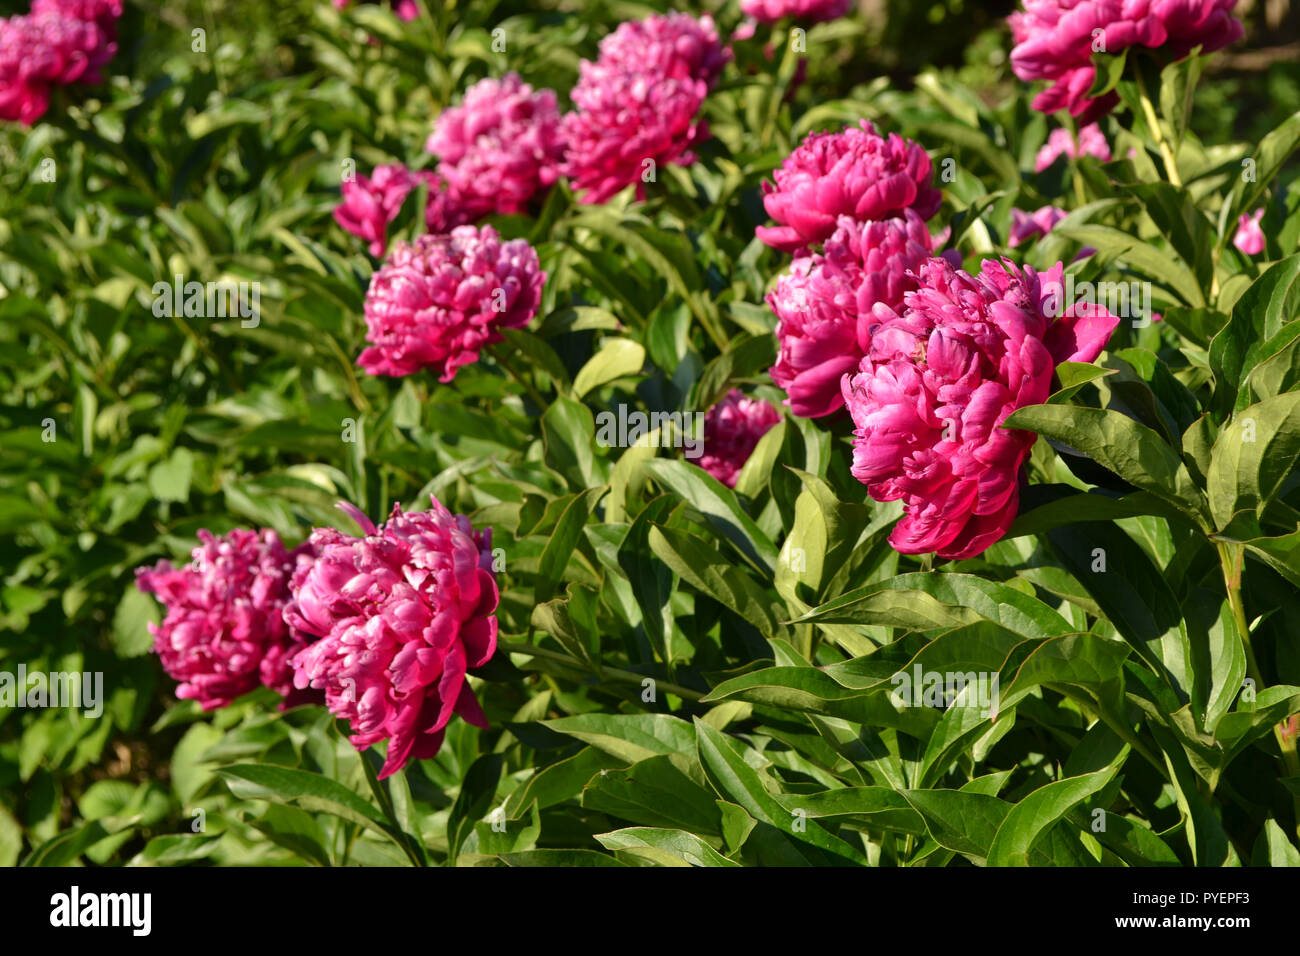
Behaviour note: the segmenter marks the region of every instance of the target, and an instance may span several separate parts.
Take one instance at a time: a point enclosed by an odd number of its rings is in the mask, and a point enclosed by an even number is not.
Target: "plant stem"
[[[516,642],[499,642],[498,646],[508,653],[517,653],[562,663],[576,669],[585,671],[589,669],[576,659],[566,654]],[[601,676],[618,682],[639,685],[649,676],[626,670],[601,666]],[[699,692],[674,683],[652,678],[660,689],[688,700],[697,701],[704,695]]]
[[[1174,155],[1171,146],[1162,132],[1157,114],[1140,71],[1136,71],[1135,76],[1144,117],[1154,140],[1162,156],[1169,182],[1173,185],[1179,187],[1183,185],[1178,172]]]

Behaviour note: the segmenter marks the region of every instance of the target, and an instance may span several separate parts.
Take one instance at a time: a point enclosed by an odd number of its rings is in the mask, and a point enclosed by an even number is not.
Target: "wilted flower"
[[[869,350],[856,374],[843,377],[844,398],[856,426],[852,472],[878,501],[903,500],[906,512],[890,536],[891,545],[904,554],[936,552],[943,558],[961,559],[978,555],[1004,535],[1018,511],[1018,472],[1035,439],[1034,433],[999,427],[1015,409],[1043,402],[1050,393],[1055,366],[1064,361],[1091,362],[1101,351],[1119,320],[1097,305],[1062,303],[1061,263],[1043,275],[1007,262],[984,261],[981,274],[973,277],[937,257],[920,268],[918,291],[907,293],[902,313],[878,304]]]
[[[1110,149],[1105,137],[1097,123],[1091,123],[1079,128],[1077,143],[1069,130],[1062,128],[1054,129],[1037,155],[1035,165],[1035,172],[1044,172],[1060,155],[1076,158],[1086,155],[1094,156],[1102,162],[1109,162],[1112,157]]]
[[[193,563],[177,569],[165,559],[154,568],[136,569],[138,589],[157,597],[167,609],[161,625],[149,625],[162,666],[180,684],[175,695],[181,699],[197,699],[205,710],[227,705],[234,699],[264,684],[294,703],[292,670],[287,660],[311,639],[285,622],[281,613],[290,598],[289,584],[296,570],[309,566],[314,553],[310,543],[288,552],[273,530],[254,531],[239,529],[219,538],[204,530],[197,533],[201,544],[192,551]]]
[[[370,345],[361,354],[357,362],[369,373],[402,377],[426,368],[438,374],[442,383],[451,381],[459,367],[477,361],[480,349],[502,340],[501,329],[525,327],[537,311],[546,274],[541,270],[537,253],[524,239],[503,242],[492,227],[459,226],[446,235],[421,234],[413,243],[397,242],[382,267],[372,276],[364,307]]]
[[[1265,212],[1264,208],[1259,208],[1252,214],[1243,214],[1239,217],[1237,230],[1233,241],[1236,248],[1244,254],[1253,256],[1262,253],[1265,248],[1265,237],[1260,226],[1260,222]]]
[[[727,487],[734,488],[740,472],[762,436],[781,420],[780,412],[767,401],[746,397],[739,389],[733,389],[723,400],[711,408],[705,415],[702,453],[697,464]]]
[[[757,228],[758,238],[769,246],[785,252],[798,252],[821,242],[833,234],[840,216],[846,215],[860,221],[888,219],[910,208],[927,220],[939,209],[942,194],[931,186],[932,169],[929,157],[919,145],[892,132],[887,138],[880,136],[868,120],[859,125],[834,133],[814,133],[804,140],[774,173],[775,185],[764,181],[764,206],[779,226]]]
[[[495,212],[512,214],[524,211],[535,195],[555,182],[564,152],[555,93],[549,89],[535,92],[513,72],[500,79],[487,78],[475,84],[465,93],[461,105],[443,110],[425,147],[440,158],[438,169],[458,203],[481,214]]]
[[[1023,242],[1046,235],[1067,214],[1064,210],[1047,204],[1030,214],[1017,208],[1012,208],[1012,225],[1008,239],[1008,246],[1014,248]]]
[[[604,202],[628,185],[636,184],[638,197],[644,198],[646,182],[655,181],[658,168],[670,164],[688,165],[695,160],[690,150],[707,136],[707,126],[696,117],[709,89],[731,54],[721,46],[712,19],[676,13],[623,24],[601,42],[598,60],[580,62],[579,79],[570,96],[577,110],[564,116],[561,130],[566,149],[563,171],[587,203]]]
[[[1051,85],[1034,97],[1033,108],[1046,113],[1066,108],[1083,123],[1107,113],[1119,99],[1114,93],[1092,100],[1087,95],[1095,80],[1093,53],[1117,54],[1133,46],[1155,50],[1164,62],[1182,58],[1198,45],[1209,53],[1239,40],[1244,34],[1242,24],[1230,15],[1237,0],[1023,0],[1024,11],[1011,14],[1009,21],[1016,45],[1010,54],[1013,71],[1024,81],[1047,80]]]
[[[849,11],[852,0],[741,0],[740,6],[742,13],[766,24],[774,24],[787,16],[803,22],[812,23],[827,21],[845,16]]]
[[[878,302],[901,310],[904,293],[917,288],[913,272],[932,256],[931,237],[922,218],[909,208],[903,217],[862,223],[844,215],[821,253],[796,259],[788,273],[781,276],[767,300],[779,320],[775,333],[779,343],[779,359],[771,371],[773,381],[787,392],[791,413],[803,417],[820,417],[844,406],[840,382],[845,373],[856,370],[869,345],[873,306]]]
[[[388,521],[378,527],[351,505],[342,506],[366,532],[362,538],[351,537],[331,528],[314,530],[311,541],[319,556],[314,564],[293,576],[293,600],[284,611],[287,622],[321,638],[293,659],[296,687],[322,689],[330,712],[351,722],[351,741],[359,750],[388,739],[386,758],[378,778],[384,779],[412,760],[436,755],[453,712],[479,727],[487,723],[466,675],[467,669],[485,664],[496,650],[498,589],[493,572],[489,529],[474,533],[467,517],[451,513],[433,497],[430,511],[407,514],[396,504]]]

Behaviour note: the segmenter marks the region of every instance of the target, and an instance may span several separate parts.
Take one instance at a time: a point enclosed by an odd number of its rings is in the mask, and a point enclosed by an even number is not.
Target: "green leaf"
[[[699,759],[711,784],[720,796],[735,802],[759,822],[768,824],[796,842],[806,844],[823,852],[814,853],[810,861],[818,864],[839,863],[866,864],[866,858],[861,852],[839,838],[832,835],[814,820],[803,820],[780,805],[764,785],[756,770],[746,762],[728,737],[697,718],[696,723]]]
[[[814,609],[795,622],[826,622],[892,625],[922,630],[956,627],[988,620],[1028,637],[1040,638],[1069,632],[1073,629],[1063,617],[1047,605],[1022,591],[971,574],[922,572],[897,576],[887,581],[864,586]]]
[[[563,576],[576,546],[582,535],[583,529],[600,499],[605,495],[607,487],[589,488],[577,494],[564,510],[541,555],[533,598],[540,604],[550,599]]]
[[[112,624],[112,643],[119,657],[134,658],[145,654],[153,647],[154,639],[149,629],[150,624],[156,624],[162,619],[158,605],[152,597],[140,591],[132,581],[127,587],[115,611]]]
[[[544,726],[559,733],[571,736],[629,763],[634,763],[654,756],[677,753],[693,755],[695,748],[695,732],[691,725],[680,719],[666,714],[643,714],[629,715],[592,713],[539,722]]]
[[[656,459],[646,462],[645,466],[658,481],[675,494],[684,499],[703,515],[710,526],[729,541],[759,570],[771,575],[777,561],[777,549],[770,539],[741,507],[735,493],[696,465],[673,459]]]
[[[1249,167],[1243,162],[1229,201],[1224,206],[1225,213],[1220,229],[1222,242],[1226,243],[1235,232],[1236,223],[1240,215],[1256,207],[1259,200],[1300,146],[1300,111],[1288,118],[1262,138],[1251,157]]]
[[[623,769],[602,769],[591,778],[582,795],[582,806],[638,825],[687,830],[694,833],[721,835],[719,814],[713,794],[687,772],[690,759],[677,753],[648,758]]]
[[[660,854],[696,867],[736,867],[741,865],[726,858],[695,834],[678,829],[643,827],[631,827],[607,833],[595,834],[594,838],[609,850],[634,850],[640,848],[648,848],[659,853],[649,855],[651,860],[662,861]]]
[[[1190,516],[1197,517],[1204,507],[1204,498],[1192,480],[1177,451],[1164,442],[1154,431],[1117,412],[1108,410],[1073,406],[1035,405],[1018,409],[1004,421],[1003,427],[1027,429],[1063,443],[1081,452],[1135,486],[1165,500]]]
[[[1271,398],[1236,413],[1213,445],[1207,482],[1210,509],[1217,529],[1225,529],[1236,513],[1250,510],[1261,516],[1280,493],[1282,486],[1300,459],[1300,392],[1293,392]]]
[[[1106,263],[1121,259],[1152,280],[1167,287],[1181,298],[1187,306],[1203,307],[1207,304],[1195,276],[1186,266],[1141,238],[1108,226],[1093,224],[1066,226],[1059,223],[1054,231],[1081,244],[1095,248]]]
[[[475,760],[466,773],[459,792],[450,812],[447,823],[448,860],[454,863],[465,840],[473,830],[475,825],[484,819],[492,809],[496,791],[504,764],[504,758],[501,754],[491,753],[482,756]]]
[[[640,374],[646,359],[645,348],[638,343],[624,338],[608,339],[579,371],[573,382],[573,397],[581,398],[594,389],[618,379]]]
[[[148,482],[151,493],[160,501],[182,502],[188,499],[193,472],[194,462],[194,455],[187,448],[176,448],[166,461],[155,464],[149,473]]]
[[[258,764],[244,764],[217,768],[216,773],[223,778],[234,795],[242,799],[264,800],[298,807],[314,812],[325,812],[376,831],[400,843],[381,812],[353,791],[326,776],[292,768]]]
[[[1300,309],[1300,252],[1269,266],[1240,297],[1233,307],[1230,320],[1212,339],[1209,351],[1210,364],[1215,378],[1214,406],[1220,420],[1232,410],[1241,383],[1257,361],[1259,346],[1273,339],[1282,329],[1283,325],[1293,320]],[[1300,132],[1300,115],[1295,126]]]
[[[1032,792],[1012,808],[1003,820],[988,850],[987,860],[989,866],[1028,866],[1031,849],[1047,829],[1065,817],[1069,811],[1103,789],[1116,776],[1128,752],[1127,747],[1109,768],[1088,774],[1054,781]]]

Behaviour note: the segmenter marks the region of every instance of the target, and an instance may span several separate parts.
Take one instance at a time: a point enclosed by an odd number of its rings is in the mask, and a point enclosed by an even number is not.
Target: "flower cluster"
[[[767,401],[746,397],[739,389],[733,389],[723,400],[711,408],[705,415],[702,453],[697,463],[716,479],[728,487],[734,488],[740,472],[762,436],[781,420],[780,412]]]
[[[1015,45],[1010,63],[1017,76],[1028,82],[1044,80],[1051,84],[1034,98],[1033,108],[1046,113],[1066,109],[1083,123],[1107,114],[1119,99],[1113,92],[1097,99],[1087,96],[1095,81],[1094,53],[1117,54],[1134,46],[1155,52],[1162,60],[1173,61],[1184,57],[1197,46],[1210,53],[1239,40],[1244,34],[1243,25],[1230,14],[1237,0],[1023,0],[1023,9],[1008,17]]]
[[[371,375],[404,376],[429,368],[444,382],[451,381],[459,367],[477,360],[480,349],[502,340],[500,329],[524,327],[536,313],[546,275],[540,268],[537,252],[524,240],[502,241],[492,227],[459,226],[446,234],[424,234],[411,243],[397,242],[383,266],[372,276],[364,307],[369,345],[357,361]]]
[[[116,22],[122,13],[121,0],[35,0],[28,15],[0,19],[0,120],[18,121],[30,127],[47,111],[54,87],[77,83],[92,84],[103,82],[102,69],[116,53]]]
[[[1030,432],[1000,427],[1015,409],[1045,401],[1050,392],[1055,366],[1064,361],[1088,362],[1099,354],[1119,320],[1098,306],[1062,303],[1061,264],[1042,276],[1004,261],[985,261],[977,277],[959,270],[941,257],[928,261],[918,273],[919,289],[906,294],[902,311],[878,304],[869,349],[856,374],[843,380],[844,399],[856,426],[852,472],[878,501],[903,500],[906,512],[890,536],[891,545],[904,554],[933,552],[955,560],[978,555],[1005,534],[1015,516],[1019,499],[1019,470],[1036,437]]]
[[[601,42],[597,61],[581,61],[578,82],[570,96],[577,110],[564,116],[562,130],[567,145],[563,171],[588,203],[604,202],[628,185],[636,184],[639,198],[644,198],[644,183],[654,180],[658,167],[670,164],[688,165],[695,160],[691,150],[707,136],[707,126],[697,115],[709,90],[731,55],[721,46],[712,18],[673,13],[625,23]]]
[[[283,706],[324,702],[334,714],[352,722],[354,745],[361,750],[383,739],[389,742],[381,778],[399,770],[409,759],[433,756],[452,713],[483,726],[484,716],[466,679],[466,669],[487,663],[496,649],[498,588],[491,570],[490,529],[475,533],[466,517],[453,515],[434,498],[430,512],[406,514],[396,505],[388,522],[378,528],[351,505],[343,505],[367,534],[352,539],[331,528],[314,530],[308,542],[288,552],[274,531],[235,530],[221,539],[201,530],[191,565],[176,569],[167,561],[136,571],[139,589],[157,597],[166,608],[165,620],[151,629],[164,670],[179,682],[178,698],[199,700],[205,710],[221,707],[264,684],[286,698]]]
[[[756,229],[759,240],[780,251],[796,253],[823,242],[834,232],[842,215],[859,221],[880,220],[899,215],[911,208],[925,220],[936,214],[941,202],[941,193],[932,186],[932,164],[927,154],[918,144],[893,133],[883,138],[869,121],[862,120],[859,127],[849,127],[840,132],[812,133],[774,172],[775,184],[764,182],[764,209],[779,225]]]
[[[430,511],[406,514],[396,505],[388,521],[377,527],[356,508],[347,508],[365,531],[363,538],[350,537],[330,528],[314,530],[310,540],[318,555],[314,563],[299,570],[293,580],[293,599],[285,610],[285,620],[319,638],[293,658],[295,687],[323,690],[329,711],[352,724],[351,742],[360,750],[387,739],[386,759],[378,776],[383,780],[411,760],[435,756],[453,713],[480,727],[487,722],[466,676],[467,669],[485,664],[496,650],[498,589],[491,567],[490,530],[475,534],[465,516],[454,515],[433,497]]]
[[[163,623],[149,626],[164,670],[180,683],[176,696],[182,699],[197,699],[206,710],[227,705],[235,698],[264,685],[291,699],[292,683],[291,657],[309,638],[283,620],[282,612],[290,597],[289,586],[295,571],[311,563],[313,551],[310,544],[288,551],[274,531],[236,530],[220,538],[200,530],[200,545],[192,551],[192,563],[178,569],[166,560],[136,571],[139,590],[156,596],[167,609]]]

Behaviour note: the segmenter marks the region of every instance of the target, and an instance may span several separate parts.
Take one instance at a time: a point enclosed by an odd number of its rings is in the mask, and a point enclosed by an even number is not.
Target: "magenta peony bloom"
[[[293,692],[293,675],[288,659],[310,641],[309,637],[285,622],[281,613],[289,600],[291,576],[312,564],[314,551],[310,543],[288,552],[273,530],[254,531],[237,529],[219,538],[205,530],[198,533],[201,544],[193,550],[193,563],[177,569],[165,559],[154,568],[136,569],[137,586],[143,593],[154,594],[167,610],[162,625],[149,625],[165,672],[181,683],[175,695],[181,699],[197,699],[205,710],[229,705],[233,699],[264,685],[286,697],[286,704],[301,702]]]
[[[94,21],[78,19],[49,7],[28,15],[0,20],[0,119],[17,121],[29,126],[36,122],[47,110],[51,91],[54,86],[76,83],[97,83],[102,81],[102,69],[118,49],[109,34]]]
[[[551,89],[535,92],[513,72],[500,79],[483,79],[468,90],[459,106],[443,110],[425,147],[440,158],[438,171],[460,203],[470,209],[511,214],[523,212],[536,195],[555,182],[564,153],[555,94]]]
[[[706,413],[704,423],[703,448],[697,464],[727,487],[734,488],[740,472],[762,436],[781,420],[780,412],[767,401],[746,397],[739,389],[733,389],[725,398]]]
[[[582,203],[603,203],[628,185],[636,185],[638,198],[645,198],[645,182],[654,181],[659,167],[671,164],[688,165],[695,161],[691,150],[707,137],[707,126],[696,117],[709,89],[731,56],[720,44],[712,19],[676,13],[625,23],[601,42],[598,60],[580,62],[578,82],[570,94],[577,110],[564,116],[561,130],[566,150],[562,171],[583,194]]]
[[[388,521],[378,528],[352,505],[341,505],[366,532],[362,538],[351,537],[331,528],[315,530],[310,539],[319,556],[314,564],[293,576],[293,599],[283,612],[288,623],[321,638],[293,658],[296,687],[323,690],[329,711],[351,723],[353,745],[361,750],[385,738],[389,742],[380,780],[399,770],[410,760],[435,756],[453,712],[479,727],[487,723],[466,675],[467,669],[485,664],[496,650],[498,589],[492,570],[491,531],[474,532],[467,517],[452,514],[432,496],[430,511],[407,514],[396,504]]]
[[[849,127],[839,133],[813,133],[774,172],[775,185],[763,183],[765,211],[780,225],[756,229],[759,240],[783,252],[797,252],[822,242],[834,232],[840,216],[848,215],[860,221],[888,219],[911,207],[925,220],[934,215],[941,202],[941,192],[931,187],[932,171],[930,159],[919,145],[894,133],[882,138],[869,121],[863,120],[858,128]]]
[[[1009,21],[1016,45],[1011,54],[1012,69],[1024,81],[1044,80],[1052,84],[1036,96],[1032,106],[1045,114],[1066,108],[1084,123],[1108,112],[1119,99],[1113,92],[1097,100],[1086,96],[1096,77],[1091,57],[1096,53],[1115,54],[1134,46],[1156,51],[1163,61],[1171,62],[1187,55],[1197,45],[1209,53],[1237,41],[1245,34],[1241,23],[1230,15],[1237,0],[1023,0],[1024,11],[1011,14]]]
[[[1050,394],[1055,366],[1064,361],[1090,361],[1098,356],[1119,320],[1100,307],[1079,303],[1064,307],[1061,263],[1042,276],[1032,269],[986,260],[978,277],[959,270],[938,257],[920,268],[918,291],[906,293],[903,312],[878,304],[868,353],[856,374],[843,377],[844,398],[856,426],[852,472],[878,501],[903,500],[906,512],[890,536],[890,542],[901,554],[936,552],[943,558],[960,559],[978,555],[1003,536],[1017,513],[1019,470],[1035,439],[1034,433],[999,427],[1015,409],[1043,402]]]
[[[103,30],[109,39],[116,39],[116,24],[123,12],[123,0],[33,0],[31,7],[31,14],[51,13],[65,19],[84,21],[93,23]]]
[[[343,229],[369,243],[369,251],[375,258],[383,255],[387,245],[386,234],[388,225],[397,215],[410,192],[423,180],[434,185],[435,177],[430,172],[414,172],[399,164],[387,164],[376,167],[370,177],[358,174],[354,180],[346,180],[341,184],[342,202],[334,209],[334,218]]]
[[[902,309],[904,293],[918,288],[912,272],[933,256],[930,236],[923,219],[909,208],[902,217],[863,224],[843,215],[835,233],[826,241],[823,252],[796,259],[788,273],[781,276],[767,300],[779,320],[775,333],[779,343],[779,359],[771,371],[774,382],[788,393],[786,402],[795,416],[820,418],[844,406],[840,382],[845,373],[855,371],[868,350],[873,306],[881,302],[896,310]]]
[[[1102,162],[1110,162],[1112,155],[1108,144],[1098,124],[1092,123],[1079,128],[1077,145],[1069,130],[1060,127],[1052,131],[1047,141],[1037,154],[1034,171],[1040,173],[1049,168],[1058,157],[1064,155],[1070,158],[1076,158],[1086,155],[1094,156]]]
[[[1242,214],[1238,221],[1238,228],[1233,241],[1236,248],[1245,255],[1255,256],[1263,252],[1266,244],[1265,237],[1260,226],[1260,222],[1265,212],[1264,208],[1259,208],[1252,214]]]
[[[766,24],[773,24],[787,17],[808,23],[824,22],[845,16],[849,11],[852,0],[741,0],[740,6],[742,13]]]
[[[1067,211],[1048,205],[1040,208],[1032,213],[1027,213],[1017,208],[1012,208],[1012,226],[1008,239],[1008,246],[1014,248],[1023,242],[1045,236],[1062,219],[1067,215]]]
[[[421,235],[413,243],[397,242],[382,267],[372,276],[364,307],[370,345],[361,354],[357,362],[371,375],[405,376],[426,368],[438,374],[442,383],[451,381],[459,367],[477,361],[480,349],[502,340],[500,329],[525,327],[537,311],[546,274],[541,270],[536,251],[522,238],[503,243],[492,227],[459,226],[446,235]]]

